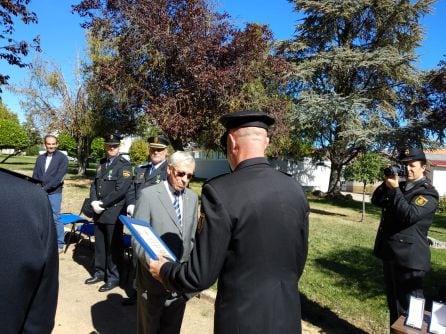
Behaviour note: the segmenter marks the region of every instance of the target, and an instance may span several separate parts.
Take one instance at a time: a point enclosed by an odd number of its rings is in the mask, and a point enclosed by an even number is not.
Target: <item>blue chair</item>
[[[60,216],[60,220],[64,225],[71,225],[71,228],[68,240],[67,241],[64,252],[65,254],[71,242],[72,238],[76,231],[76,224],[82,224],[81,226],[87,225],[91,223],[85,218],[79,215],[74,214],[70,213],[61,213]]]
[[[91,247],[91,237],[94,236],[95,226],[94,224],[84,224],[77,227],[76,230],[81,235],[85,235],[88,237],[90,245]],[[79,244],[82,239],[79,237],[77,244]]]

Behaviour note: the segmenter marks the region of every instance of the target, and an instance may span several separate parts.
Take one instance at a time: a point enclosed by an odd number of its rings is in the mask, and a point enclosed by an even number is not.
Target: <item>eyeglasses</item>
[[[118,144],[106,144],[106,148],[108,149],[112,149],[110,148],[114,149],[119,148],[120,145]]]
[[[183,178],[185,175],[189,181],[190,180],[193,178],[194,174],[187,173],[183,171],[177,171],[175,167],[171,166],[175,173],[176,178],[177,177]]]

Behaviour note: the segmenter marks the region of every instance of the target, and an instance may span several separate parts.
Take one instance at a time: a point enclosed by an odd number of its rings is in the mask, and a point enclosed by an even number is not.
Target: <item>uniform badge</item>
[[[421,206],[421,207],[425,205],[428,201],[429,200],[425,197],[421,195],[420,195],[415,199],[415,203],[417,206]]]
[[[405,156],[409,156],[410,150],[409,149],[405,149],[404,154]]]
[[[126,170],[123,170],[123,174],[122,172],[123,177],[127,178],[128,177],[132,176],[131,175],[130,171]]]
[[[204,227],[206,216],[205,218],[205,214],[204,212],[200,212],[200,216],[198,220],[197,227],[197,233],[200,234]]]

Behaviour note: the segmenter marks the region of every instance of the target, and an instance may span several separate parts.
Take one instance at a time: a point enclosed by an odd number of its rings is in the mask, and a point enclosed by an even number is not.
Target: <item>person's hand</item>
[[[387,187],[391,189],[398,188],[399,186],[399,177],[396,173],[395,175],[385,177],[385,182]]]
[[[94,212],[97,214],[103,213],[101,212],[105,210],[102,206],[103,204],[103,202],[101,201],[92,201],[91,204],[92,207]]]
[[[162,266],[167,262],[168,262],[165,258],[160,255],[157,255],[158,259],[159,260],[155,260],[151,259],[149,263],[148,262],[150,272],[153,277],[162,283],[162,280],[160,276],[160,271]]]
[[[127,206],[127,215],[132,217],[134,213],[134,211],[135,205],[131,204]]]

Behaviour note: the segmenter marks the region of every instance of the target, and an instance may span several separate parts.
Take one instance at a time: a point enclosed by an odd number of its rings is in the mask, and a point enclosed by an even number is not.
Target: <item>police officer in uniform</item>
[[[298,284],[307,257],[309,206],[302,188],[295,179],[273,168],[264,156],[268,145],[267,128],[274,123],[274,119],[263,112],[246,110],[224,115],[219,121],[227,128],[222,140],[226,145],[227,157],[232,173],[217,177],[206,182],[202,189],[202,210],[197,229],[196,244],[187,263],[166,262],[162,257],[159,261],[150,261],[150,272],[154,277],[158,277],[169,290],[180,292],[195,292],[208,288],[218,277],[218,288],[215,306],[214,333],[266,333],[301,333],[301,314]]]
[[[403,149],[398,159],[403,163],[406,170],[406,181],[400,181],[398,174],[385,176],[384,181],[374,192],[372,198],[372,203],[382,208],[382,215],[374,246],[374,254],[383,261],[383,267],[387,300],[390,316],[390,326],[401,316],[408,311],[410,296],[423,297],[423,278],[430,269],[430,251],[427,237],[429,228],[432,222],[438,203],[439,195],[429,180],[424,175],[426,168],[426,157],[422,150],[418,148]]]
[[[95,214],[94,213],[93,219],[95,223],[95,271],[92,277],[88,278],[85,282],[87,284],[93,284],[102,281],[106,281],[99,289],[100,292],[108,291],[119,285],[119,275],[118,266],[121,266],[123,255],[123,227],[117,218],[125,206],[125,196],[131,184],[132,178],[132,170],[130,162],[119,155],[119,149],[121,137],[119,134],[115,133],[105,137],[105,142],[104,146],[106,153],[106,158],[101,159],[100,163],[97,169],[95,178],[91,186],[90,193],[91,205]]]
[[[135,205],[140,193],[141,189],[150,186],[155,185],[166,180],[167,180],[167,169],[168,163],[166,159],[168,151],[167,149],[170,144],[170,142],[167,137],[161,135],[159,136],[153,136],[148,138],[149,157],[149,161],[144,164],[140,165],[135,168],[133,181],[126,195],[127,211],[127,215],[133,216]],[[136,290],[134,287],[128,292],[129,297],[123,300],[122,304],[126,306],[135,304],[137,299]]]
[[[141,189],[147,186],[157,184],[167,179],[167,148],[170,144],[169,139],[161,135],[159,136],[153,136],[148,138],[149,156],[150,161],[135,168],[134,177],[132,184],[128,191],[126,200],[127,204],[127,214],[133,217],[133,213],[137,198]]]

